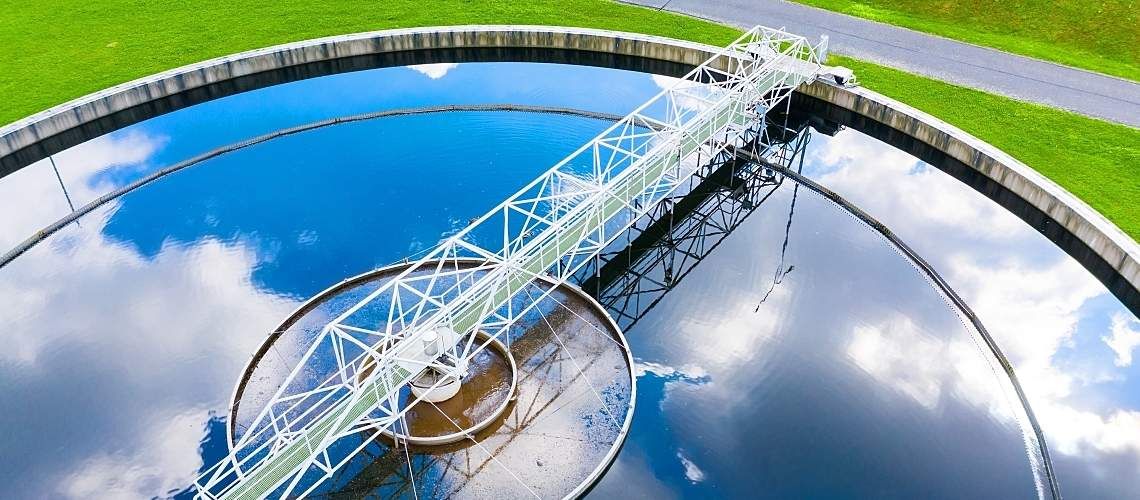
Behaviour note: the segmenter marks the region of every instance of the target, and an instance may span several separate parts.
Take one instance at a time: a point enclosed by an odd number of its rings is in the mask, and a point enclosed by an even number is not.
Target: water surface
[[[224,419],[232,386],[266,332],[306,298],[338,280],[421,252],[491,207],[609,124],[601,120],[536,113],[449,113],[358,122],[290,136],[214,159],[150,184],[82,217],[0,270],[6,348],[0,356],[0,387],[4,497],[152,497],[182,492],[198,470],[224,452]],[[1015,400],[973,331],[912,265],[882,238],[824,199],[785,182],[626,331],[640,368],[637,412],[628,442],[610,472],[592,493],[598,496],[1034,496],[1037,492]],[[873,139],[845,129],[833,137],[813,133],[802,169],[879,218],[937,267],[980,316],[1014,365],[1050,442],[1063,493],[1076,498],[1121,498],[1140,488],[1140,386],[1131,354],[1140,342],[1140,324],[1090,274],[1013,215],[939,171]],[[482,63],[371,70],[302,81],[223,98],[142,122],[54,155],[70,203],[78,206],[160,168],[213,148],[285,127],[347,114],[448,103],[538,104],[623,114],[656,93],[668,79],[610,69],[522,63]],[[6,250],[70,210],[50,161],[44,160],[0,180],[0,209],[15,216],[0,219],[0,242]]]

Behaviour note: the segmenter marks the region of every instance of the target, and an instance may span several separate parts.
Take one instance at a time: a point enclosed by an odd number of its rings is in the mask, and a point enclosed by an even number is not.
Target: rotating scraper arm
[[[505,336],[514,320],[536,306],[553,288],[515,308],[513,302],[538,276],[551,275],[557,284],[564,283],[657,202],[671,193],[700,166],[695,156],[717,154],[804,81],[814,76],[820,66],[813,49],[804,39],[778,30],[756,27],[566,158],[528,185],[328,323],[225,459],[201,475],[197,482],[199,496],[214,498],[259,498],[278,492],[288,495],[309,491],[349,459],[331,456],[328,448],[340,438],[360,432],[376,433],[397,423],[411,403],[399,408],[400,389],[427,366],[462,374],[468,361],[492,340],[476,345],[473,330],[487,331],[491,340]],[[459,333],[442,335],[437,355],[426,355],[421,340],[428,331]],[[334,369],[318,381],[307,382],[325,357],[333,357]],[[500,251],[490,251],[477,243],[489,234],[503,239]],[[480,258],[486,263],[460,269],[459,260]]]

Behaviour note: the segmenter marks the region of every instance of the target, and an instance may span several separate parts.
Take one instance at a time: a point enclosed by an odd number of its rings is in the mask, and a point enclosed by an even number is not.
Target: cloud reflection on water
[[[59,172],[58,180],[49,159],[41,160],[14,173],[0,181],[0,211],[15,215],[0,218],[0,250],[5,252],[37,231],[70,213],[67,196],[77,208],[120,186],[114,177],[119,170],[138,170],[166,141],[165,137],[153,135],[137,130],[128,130],[99,137],[54,155]],[[61,180],[67,188],[66,196],[60,186]]]
[[[167,244],[152,258],[142,256],[130,244],[114,241],[102,233],[106,223],[119,206],[113,201],[0,269],[0,317],[5,318],[4,350],[0,350],[0,379],[7,407],[22,410],[0,412],[0,427],[9,430],[0,444],[0,456],[17,457],[0,470],[6,488],[24,497],[123,498],[148,497],[186,487],[203,463],[198,448],[214,411],[225,407],[236,376],[268,330],[295,306],[295,301],[256,289],[249,278],[259,259],[241,243],[207,239],[185,245]],[[141,134],[98,138],[67,154],[73,196],[86,200],[107,187],[101,177],[116,167],[143,161],[156,147]],[[58,197],[58,184],[35,190],[6,178],[1,187],[22,198]],[[0,233],[6,238],[24,234],[30,218],[5,218]]]
[[[917,270],[874,232],[820,196],[799,189],[785,258],[782,249],[794,189],[785,184],[712,252],[648,314],[627,332],[637,356],[662,365],[703,367],[712,383],[705,385],[669,384],[667,377],[645,376],[639,385],[639,405],[630,439],[618,463],[625,470],[645,469],[632,461],[645,459],[660,484],[683,496],[914,496],[932,492],[1021,496],[1034,491],[1022,436],[999,378],[985,362],[990,355],[970,344],[970,332]],[[872,351],[898,353],[882,363],[889,375],[907,377],[911,362],[930,371],[930,380],[917,380],[927,408],[901,389],[880,379],[881,373],[852,359],[848,352],[858,330],[880,335],[867,345]],[[675,465],[680,448],[706,478],[697,484],[686,480],[684,467]],[[597,488],[603,496],[615,495],[624,482],[608,475]],[[795,266],[773,289],[773,268]],[[954,384],[960,370],[978,375]],[[923,353],[910,349],[915,341],[932,347]],[[948,352],[961,362],[957,365],[943,358]],[[639,484],[646,491],[659,485]]]
[[[1120,367],[1126,367],[1132,364],[1133,358],[1133,350],[1140,345],[1140,322],[1122,313],[1113,314],[1111,335],[1102,337],[1102,341],[1112,349],[1116,356],[1114,363]]]
[[[424,75],[433,80],[436,80],[444,77],[451,70],[457,67],[458,63],[433,63],[429,64],[411,65],[408,68]]]
[[[816,134],[805,172],[884,222],[936,267],[979,316],[1013,364],[1054,453],[1063,492],[1081,497],[1114,492],[1123,496],[1140,488],[1140,413],[1134,405],[1109,395],[1116,388],[1132,391],[1140,390],[1136,369],[1129,369],[1130,352],[1140,341],[1134,318],[1083,267],[1009,212],[945,174],[892,147],[847,129],[831,138]],[[941,382],[929,370],[891,369],[878,372],[923,403]],[[1089,305],[1097,301],[1111,302],[1109,313]],[[1095,363],[1067,363],[1072,358],[1100,360]],[[1120,471],[1117,477],[1104,476],[1105,471]],[[1115,358],[1115,366],[1102,361]],[[1095,491],[1082,490],[1095,484]]]

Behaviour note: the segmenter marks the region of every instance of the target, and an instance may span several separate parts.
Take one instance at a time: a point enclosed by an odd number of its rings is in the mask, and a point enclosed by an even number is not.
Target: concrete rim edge
[[[803,93],[873,119],[913,137],[958,160],[1011,191],[1042,212],[1087,245],[1135,289],[1140,290],[1140,244],[1095,209],[1047,177],[998,148],[958,128],[914,107],[863,87],[843,87],[821,81],[817,81],[798,89]],[[924,133],[932,137],[924,138],[919,135]]]

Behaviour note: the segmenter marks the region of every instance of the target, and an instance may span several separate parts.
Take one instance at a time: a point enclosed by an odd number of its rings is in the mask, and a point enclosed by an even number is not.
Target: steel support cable
[[[415,473],[408,448],[409,446],[407,436],[410,432],[410,429],[405,435],[403,448],[408,467],[409,480],[411,484],[411,488],[414,496],[414,500],[419,500],[414,477]],[[406,421],[402,416],[401,420],[405,428],[408,429]],[[398,443],[398,436],[395,442]]]
[[[604,338],[625,350],[625,346],[613,338],[612,334],[605,332],[599,327],[592,322],[585,318],[568,306],[555,299],[555,303],[585,323]]]
[[[572,363],[588,386],[595,397],[601,405],[602,410],[611,421],[620,429],[621,425],[613,414],[609,411],[609,407],[584,372],[572,353],[561,339],[554,327],[547,319],[545,314],[540,309],[536,309],[539,315],[550,330],[558,343],[567,354]],[[529,298],[533,300],[533,296],[524,288],[523,290]]]
[[[485,453],[487,454],[489,458],[505,470],[532,495],[536,498],[542,498],[511,469],[501,462],[497,457],[472,435],[468,434],[466,437],[470,440]],[[429,400],[425,400],[439,413],[461,432],[464,430],[457,422],[448,415],[433,402]]]

